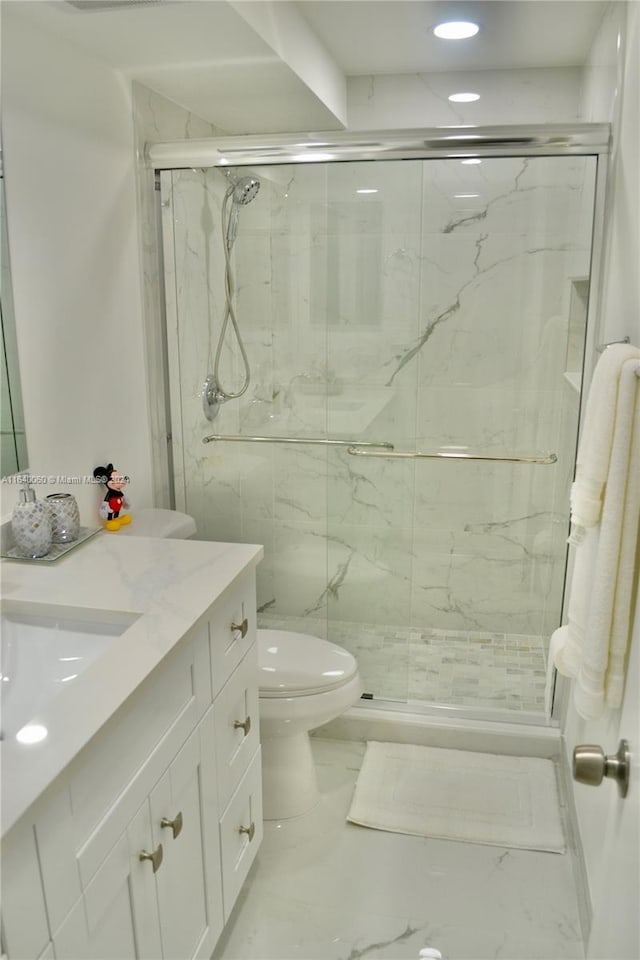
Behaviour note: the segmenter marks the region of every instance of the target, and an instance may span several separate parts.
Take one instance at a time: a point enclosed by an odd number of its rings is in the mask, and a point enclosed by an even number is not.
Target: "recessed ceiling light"
[[[472,102],[476,101],[480,99],[480,95],[476,93],[468,92],[461,92],[459,93],[453,94],[448,97],[448,100],[454,102]]]
[[[378,191],[378,189],[372,188],[362,188],[355,191],[359,194],[376,194]]]
[[[477,34],[480,28],[478,24],[467,21],[449,21],[438,24],[433,30],[434,35],[442,39],[464,39],[469,38]]]
[[[27,745],[38,743],[47,737],[49,731],[43,725],[30,723],[24,726],[16,733],[15,738],[19,743]]]
[[[480,164],[482,163],[482,160],[478,158],[468,158],[470,159],[465,159],[460,162],[463,164],[467,164],[471,165]]]
[[[453,198],[477,198],[481,195],[477,194],[457,194],[453,196],[455,197]]]

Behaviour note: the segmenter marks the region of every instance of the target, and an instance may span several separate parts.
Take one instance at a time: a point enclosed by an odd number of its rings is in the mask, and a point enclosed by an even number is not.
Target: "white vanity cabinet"
[[[9,857],[3,864],[3,945],[9,960],[37,960],[41,955],[66,960],[147,958],[169,960],[210,957],[262,839],[262,821],[256,640],[255,574],[253,568],[240,575],[188,632],[19,821],[2,844]]]
[[[208,742],[213,733],[211,709],[188,739],[135,815],[85,889],[81,898],[53,934],[54,951],[59,960],[85,960],[90,957],[119,958],[209,958],[223,927],[220,863],[217,823],[212,816],[216,809],[215,766]]]

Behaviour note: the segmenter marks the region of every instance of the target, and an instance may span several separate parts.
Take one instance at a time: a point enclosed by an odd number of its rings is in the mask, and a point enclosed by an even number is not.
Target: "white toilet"
[[[319,799],[315,768],[309,738],[309,731],[334,719],[358,701],[363,691],[356,660],[347,650],[333,643],[310,635],[280,630],[257,630],[259,677],[260,728],[262,748],[263,814],[265,820],[279,820],[300,816],[313,808]]]

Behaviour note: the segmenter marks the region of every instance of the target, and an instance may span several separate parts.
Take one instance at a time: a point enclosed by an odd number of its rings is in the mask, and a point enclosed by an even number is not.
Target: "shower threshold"
[[[373,710],[399,714],[409,717],[417,717],[475,723],[479,722],[502,723],[531,726],[553,727],[558,725],[542,711],[515,711],[497,708],[474,706],[458,706],[447,704],[426,702],[418,700],[397,700],[373,697],[362,699],[353,709],[362,713]]]
[[[362,701],[341,716],[313,732],[312,736],[324,739],[394,742],[460,750],[552,759],[562,765],[562,745],[561,730],[556,722],[533,715],[527,724],[523,715],[512,716],[492,710],[493,716],[479,717],[479,711],[458,710],[447,708],[440,709],[424,704]]]

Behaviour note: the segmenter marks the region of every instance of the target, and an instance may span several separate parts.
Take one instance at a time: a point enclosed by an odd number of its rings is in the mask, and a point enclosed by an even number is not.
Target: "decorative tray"
[[[52,562],[57,560],[89,539],[104,528],[94,528],[80,527],[78,537],[73,541],[62,543],[53,543],[48,553],[44,556],[35,558],[25,557],[20,554],[17,547],[12,546],[2,551],[0,555],[5,558],[32,563]]]

